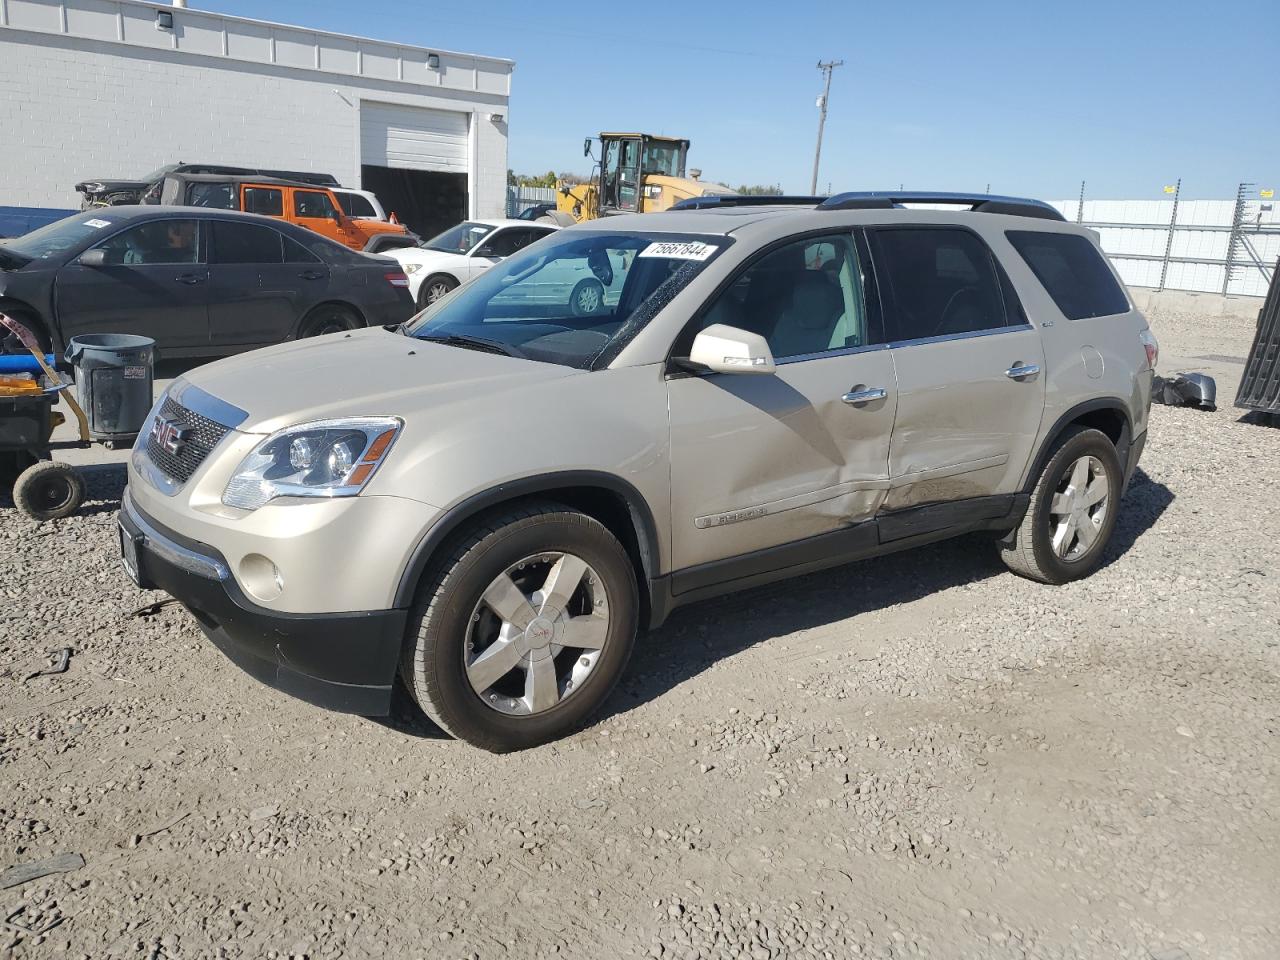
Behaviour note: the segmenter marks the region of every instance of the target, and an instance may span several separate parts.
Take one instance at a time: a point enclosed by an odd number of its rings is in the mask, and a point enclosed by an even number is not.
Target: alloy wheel
[[[442,282],[436,282],[429,286],[426,295],[426,302],[429,304],[436,302],[444,296],[450,291],[450,287],[446,284]]]
[[[1110,505],[1110,480],[1106,468],[1096,456],[1083,456],[1076,460],[1065,473],[1050,503],[1048,520],[1054,553],[1061,559],[1069,561],[1078,560],[1092,549],[1104,527]]]
[[[609,600],[602,578],[588,563],[571,553],[546,552],[525,558],[498,575],[484,591],[471,616],[463,652],[466,675],[473,690],[489,708],[510,716],[530,716],[550,710],[579,690],[598,663],[609,638]]]

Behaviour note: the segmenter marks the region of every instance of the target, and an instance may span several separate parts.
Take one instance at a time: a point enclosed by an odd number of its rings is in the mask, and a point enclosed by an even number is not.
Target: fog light
[[[284,588],[284,581],[282,573],[274,563],[261,554],[249,554],[242,559],[239,566],[240,580],[246,591],[255,598],[262,601],[270,601],[280,597]]]

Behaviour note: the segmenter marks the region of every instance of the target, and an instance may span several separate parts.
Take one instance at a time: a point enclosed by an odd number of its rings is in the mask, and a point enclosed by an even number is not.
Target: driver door
[[[760,334],[768,340],[778,366],[774,375],[669,374],[673,567],[678,570],[736,557],[748,564],[747,555],[844,529],[874,516],[888,488],[889,448],[898,396],[893,362],[863,298],[865,266],[850,232],[793,240],[751,261],[699,316],[675,347],[676,356],[686,355],[696,331],[718,322]],[[744,575],[737,564],[734,573],[706,573],[724,580]]]

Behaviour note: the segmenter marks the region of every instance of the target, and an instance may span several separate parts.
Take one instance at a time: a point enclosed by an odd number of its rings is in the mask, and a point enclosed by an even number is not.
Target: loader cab
[[[602,214],[619,213],[650,212],[661,207],[647,201],[661,199],[661,187],[654,191],[646,186],[646,177],[652,175],[681,178],[685,177],[685,164],[688,146],[687,140],[632,133],[601,133],[600,205]]]

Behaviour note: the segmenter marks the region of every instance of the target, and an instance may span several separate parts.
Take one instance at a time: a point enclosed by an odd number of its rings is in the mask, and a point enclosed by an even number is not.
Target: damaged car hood
[[[337,333],[257,350],[200,367],[184,375],[168,392],[180,404],[187,384],[235,407],[247,415],[236,428],[242,432],[267,433],[302,422],[349,416],[397,416],[407,420],[417,415],[437,415],[452,403],[481,395],[490,399],[535,385],[583,373],[575,368],[428,342],[375,328],[345,333]]]

